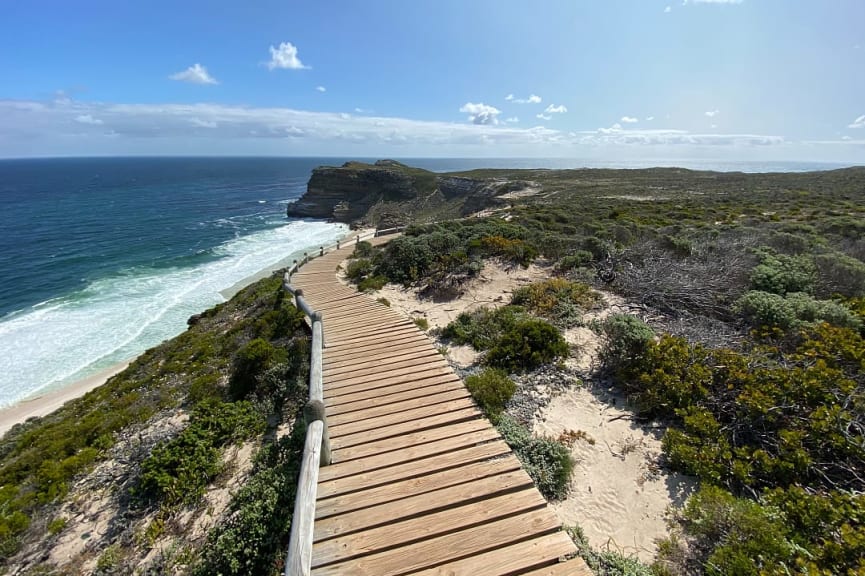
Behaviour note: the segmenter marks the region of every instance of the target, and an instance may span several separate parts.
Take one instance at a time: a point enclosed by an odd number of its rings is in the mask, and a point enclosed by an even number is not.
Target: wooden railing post
[[[324,247],[322,246],[320,246],[320,252],[319,256],[323,256],[324,254]]]

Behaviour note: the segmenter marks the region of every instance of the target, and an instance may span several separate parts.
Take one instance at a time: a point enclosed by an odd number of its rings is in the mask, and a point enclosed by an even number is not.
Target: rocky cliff
[[[513,189],[515,183],[499,180],[476,179],[430,172],[422,169],[410,167],[392,160],[381,160],[373,164],[349,162],[340,167],[321,167],[314,169],[305,194],[287,207],[287,216],[325,218],[341,222],[387,226],[437,218],[468,214],[501,203],[497,196]]]

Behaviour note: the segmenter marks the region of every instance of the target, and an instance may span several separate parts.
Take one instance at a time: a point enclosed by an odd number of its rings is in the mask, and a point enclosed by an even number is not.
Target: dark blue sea
[[[279,267],[307,249],[331,242],[346,232],[345,226],[316,221],[288,220],[284,215],[285,204],[303,194],[312,169],[320,164],[339,165],[347,158],[71,158],[63,159],[0,160],[0,386],[0,407],[47,389],[58,388],[133,357],[152,346],[183,331],[189,316],[224,300],[226,291],[259,271]],[[438,171],[464,170],[483,167],[521,168],[632,167],[678,165],[701,169],[757,171],[799,171],[840,167],[826,164],[771,164],[660,162],[624,163],[553,159],[409,159],[404,162]]]

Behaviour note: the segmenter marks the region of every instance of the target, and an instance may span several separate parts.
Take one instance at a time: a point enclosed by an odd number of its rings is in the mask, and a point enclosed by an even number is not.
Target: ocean
[[[67,158],[57,159],[0,160],[0,368],[0,406],[6,406],[42,391],[59,388],[129,359],[186,329],[186,318],[225,300],[225,291],[262,270],[282,266],[304,252],[332,242],[347,232],[345,225],[285,218],[285,204],[303,194],[312,169],[320,164],[340,165],[345,158]],[[841,168],[833,164],[700,162],[677,161],[605,162],[570,159],[404,159],[406,163],[437,171],[467,170],[474,168],[544,168],[681,166],[698,169],[757,171],[798,171]]]

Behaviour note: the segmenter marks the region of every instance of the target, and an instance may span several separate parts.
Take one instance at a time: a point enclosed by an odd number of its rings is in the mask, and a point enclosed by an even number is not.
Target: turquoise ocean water
[[[136,355],[185,329],[187,317],[224,300],[221,292],[261,270],[291,259],[304,251],[333,241],[346,232],[345,226],[318,221],[286,219],[284,204],[302,195],[312,169],[320,164],[339,165],[347,159],[335,158],[96,158],[66,159],[0,160],[0,407],[42,391],[61,387]],[[482,167],[541,168],[680,166],[701,169],[756,171],[800,171],[841,167],[827,164],[777,163],[764,164],[663,161],[631,163],[550,159],[409,159],[404,162],[438,171],[463,170]]]

